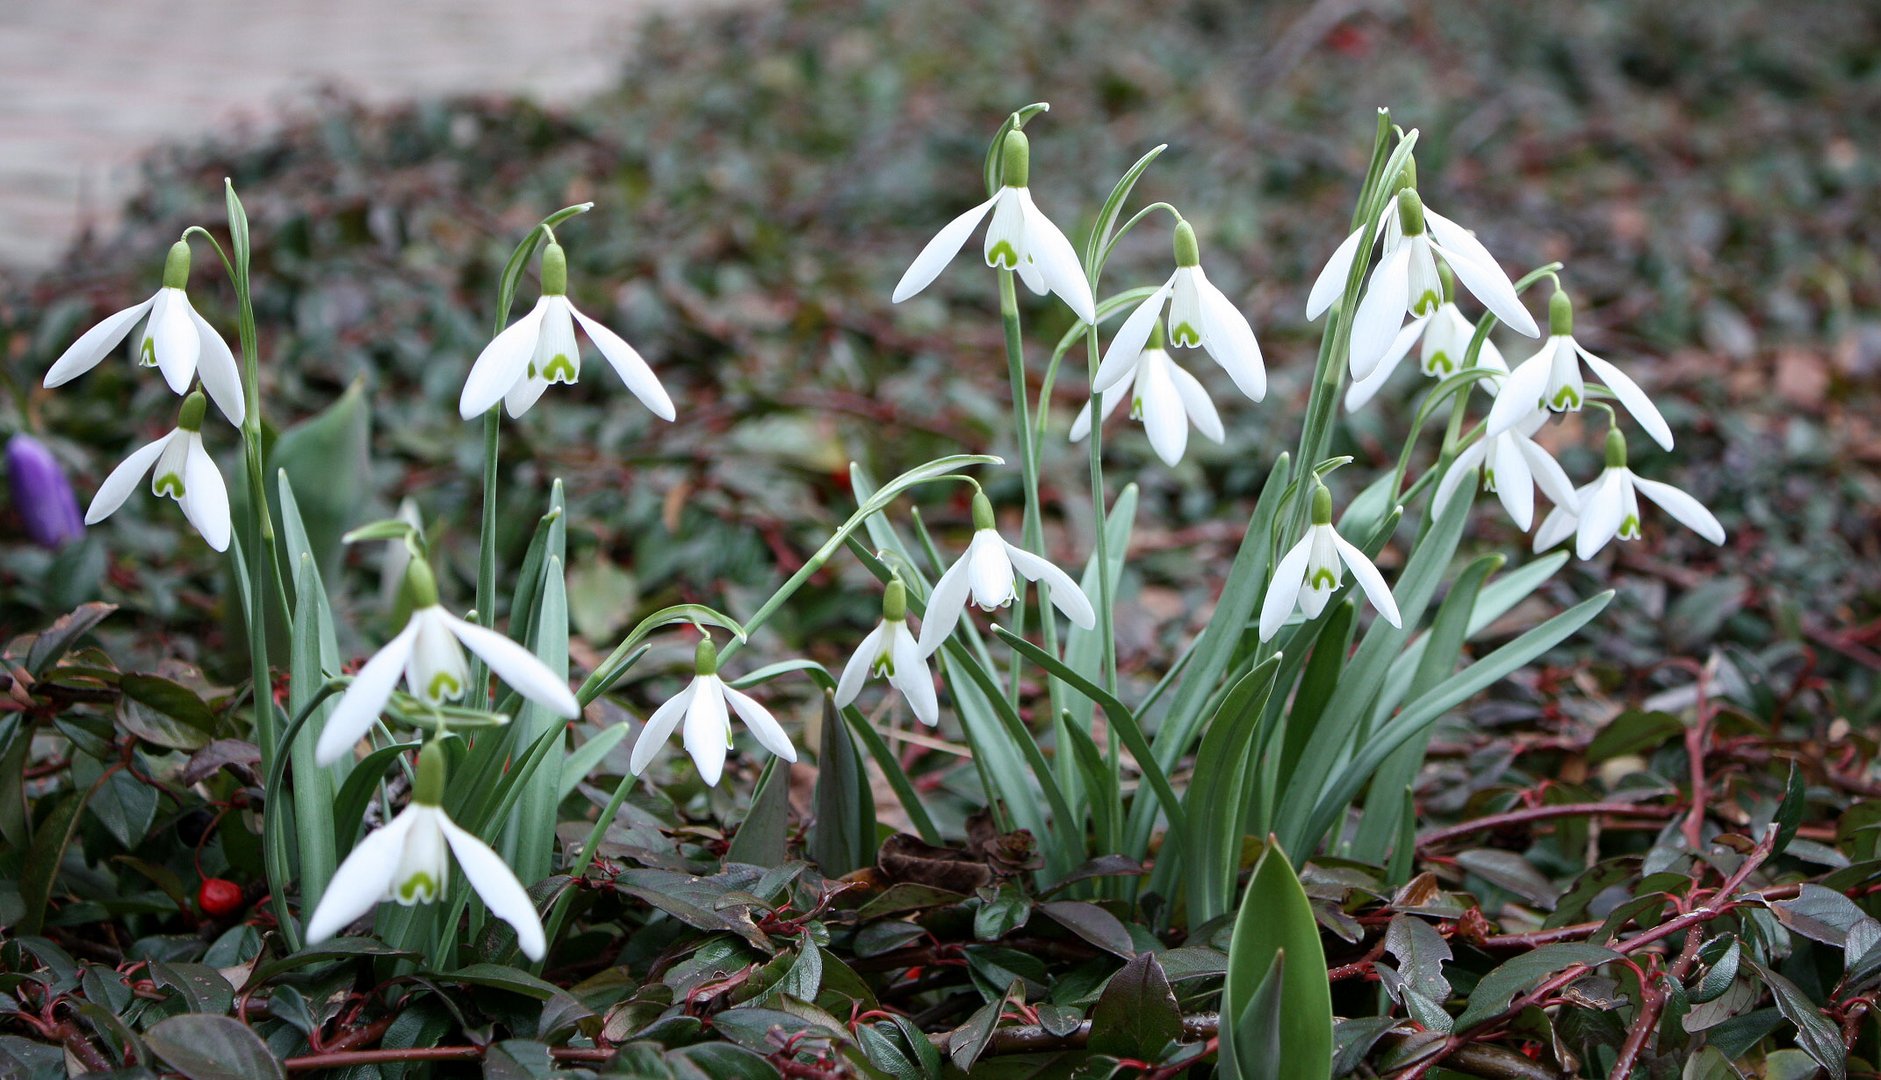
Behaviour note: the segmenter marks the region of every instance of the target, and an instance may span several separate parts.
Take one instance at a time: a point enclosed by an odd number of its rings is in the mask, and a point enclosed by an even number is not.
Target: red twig
[[[1565,817],[1598,816],[1669,818],[1677,812],[1669,807],[1615,802],[1590,802],[1534,806],[1429,830],[1418,836],[1418,846],[1422,848],[1508,826]]]

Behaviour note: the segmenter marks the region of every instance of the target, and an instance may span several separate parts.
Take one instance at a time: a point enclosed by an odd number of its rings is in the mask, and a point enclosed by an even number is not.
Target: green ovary
[[[574,364],[566,355],[558,354],[549,360],[542,373],[542,377],[549,382],[573,383],[577,381],[577,371]]]
[[[181,500],[185,493],[185,485],[180,475],[176,473],[165,473],[157,478],[153,487],[154,492],[159,496],[166,496]]]
[[[438,882],[428,872],[418,871],[399,884],[397,894],[400,901],[408,905],[421,902],[428,903],[434,900],[440,891]]]
[[[1017,268],[1019,261],[1016,251],[1008,241],[998,241],[988,255],[989,264],[1012,271]]]
[[[425,689],[425,694],[428,699],[434,702],[458,698],[462,693],[463,688],[461,682],[449,672],[437,672],[431,679]]]

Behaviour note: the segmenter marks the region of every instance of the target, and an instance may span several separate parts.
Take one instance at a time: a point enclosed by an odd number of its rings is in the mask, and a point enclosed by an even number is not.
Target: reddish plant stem
[[[1642,981],[1642,1000],[1636,1017],[1610,1074],[1616,1080],[1628,1080],[1640,1054],[1645,1048],[1658,1024],[1659,1017],[1670,995],[1667,987],[1684,979],[1695,962],[1704,937],[1701,928],[1695,926],[1687,933],[1684,946],[1677,959],[1668,970],[1661,972],[1658,985],[1649,987]]]
[[[282,1064],[289,1072],[345,1068],[356,1065],[370,1065],[384,1063],[481,1059],[485,1052],[485,1047],[466,1045],[423,1048],[357,1050],[330,1052],[286,1059]],[[549,1053],[554,1060],[577,1062],[605,1062],[615,1051],[590,1048],[550,1048]]]
[[[1586,816],[1603,816],[1669,818],[1677,812],[1670,807],[1614,802],[1585,802],[1528,807],[1429,830],[1420,835],[1417,842],[1420,849],[1462,837],[1508,826],[1565,817]]]

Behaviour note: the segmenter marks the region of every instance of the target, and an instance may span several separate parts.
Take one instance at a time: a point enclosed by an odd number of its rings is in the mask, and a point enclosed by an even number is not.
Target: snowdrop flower
[[[1268,641],[1276,634],[1296,607],[1309,619],[1318,617],[1340,586],[1344,571],[1348,568],[1377,612],[1394,627],[1402,626],[1401,617],[1389,587],[1367,555],[1337,534],[1331,523],[1331,494],[1322,483],[1315,490],[1312,506],[1312,523],[1300,541],[1282,557],[1275,569],[1262,606],[1259,629],[1261,642]]]
[[[1585,385],[1580,367],[1582,361],[1660,446],[1670,451],[1674,443],[1671,429],[1656,406],[1636,383],[1612,364],[1580,347],[1573,336],[1573,308],[1566,290],[1556,290],[1550,302],[1550,336],[1535,354],[1511,370],[1487,419],[1489,434],[1495,435],[1513,428],[1537,405],[1557,413],[1581,410],[1585,397]]]
[[[463,697],[467,690],[468,666],[462,648],[469,647],[498,676],[525,697],[569,720],[580,716],[580,706],[565,682],[529,651],[496,632],[455,617],[439,604],[435,578],[424,559],[411,559],[405,573],[413,610],[407,625],[360,669],[328,718],[315,748],[316,762],[324,766],[341,758],[359,741],[382,712],[402,672],[410,694],[433,707]]]
[[[1626,440],[1617,429],[1608,431],[1606,447],[1606,469],[1591,483],[1578,490],[1578,509],[1560,506],[1545,518],[1533,541],[1537,554],[1573,537],[1578,558],[1590,559],[1615,537],[1627,542],[1641,536],[1638,494],[1644,494],[1682,524],[1718,546],[1725,542],[1725,531],[1716,517],[1693,497],[1672,485],[1639,477],[1628,468]]]
[[[1440,515],[1471,470],[1481,468],[1481,490],[1495,493],[1516,526],[1526,533],[1533,521],[1534,489],[1537,485],[1554,503],[1572,513],[1579,503],[1574,487],[1557,461],[1532,438],[1549,416],[1545,411],[1533,410],[1527,420],[1503,434],[1481,438],[1457,456],[1441,480],[1433,499],[1433,513]]]
[[[953,219],[922,249],[898,283],[891,298],[896,304],[922,291],[951,262],[975,227],[991,211],[992,217],[983,243],[986,265],[1015,272],[1035,294],[1056,293],[1085,324],[1096,321],[1091,291],[1078,256],[1068,239],[1035,205],[1029,191],[1029,141],[1016,127],[1006,135],[1002,149],[1002,187],[993,197]]]
[[[1363,380],[1378,367],[1402,332],[1406,313],[1416,316],[1433,315],[1443,299],[1436,259],[1440,254],[1464,286],[1497,317],[1527,337],[1538,336],[1540,330],[1517,296],[1513,285],[1483,246],[1458,225],[1426,212],[1415,190],[1408,187],[1397,194],[1396,206],[1403,241],[1375,267],[1353,320],[1350,347],[1352,377]]]
[[[630,769],[638,777],[684,718],[682,742],[707,786],[716,786],[733,739],[728,707],[740,717],[762,746],[789,763],[798,760],[793,744],[770,712],[748,695],[727,685],[718,674],[717,650],[710,638],[702,638],[695,652],[695,678],[682,691],[657,709],[647,722],[630,755]]]
[[[983,492],[976,492],[972,505],[975,534],[963,555],[940,577],[929,596],[919,640],[920,650],[925,657],[937,651],[955,628],[969,599],[985,612],[1004,607],[1015,598],[1018,576],[1049,586],[1053,604],[1074,624],[1089,630],[1095,626],[1096,614],[1088,598],[1066,573],[1043,558],[1004,541],[997,532],[991,504]]]
[[[861,643],[844,669],[836,690],[835,704],[840,709],[854,702],[870,675],[884,675],[891,686],[903,694],[918,719],[930,727],[938,725],[939,717],[937,699],[932,675],[914,636],[906,625],[906,587],[898,577],[888,582],[882,604],[883,620]]]
[[[1185,452],[1190,424],[1216,443],[1222,443],[1226,436],[1221,420],[1200,381],[1177,365],[1163,348],[1161,325],[1153,323],[1148,346],[1140,350],[1138,361],[1111,387],[1098,393],[1102,415],[1107,418],[1125,398],[1131,401],[1130,417],[1143,423],[1153,449],[1167,465],[1177,465]],[[1090,432],[1092,405],[1087,401],[1074,421],[1069,435],[1072,442],[1082,441]]]
[[[176,429],[135,451],[107,476],[89,507],[84,520],[87,525],[95,524],[115,513],[147,472],[152,474],[151,492],[176,500],[190,523],[216,552],[226,551],[231,539],[231,519],[227,489],[222,476],[204,446],[199,429],[207,406],[201,391],[190,393],[180,411]]]
[[[502,401],[511,417],[520,417],[539,399],[551,383],[576,383],[580,372],[580,351],[574,332],[577,322],[631,391],[652,413],[669,422],[676,417],[675,407],[654,373],[634,348],[609,329],[576,309],[566,296],[567,278],[565,251],[552,240],[545,246],[541,269],[541,295],[535,308],[497,335],[475,360],[460,397],[460,415],[467,420],[483,414]]]
[[[435,902],[447,892],[451,856],[455,856],[469,883],[490,911],[516,930],[518,948],[534,962],[546,955],[545,931],[525,888],[496,852],[453,821],[440,806],[445,783],[445,761],[441,746],[434,738],[421,749],[411,803],[388,824],[364,837],[337,869],[307,925],[308,944],[318,944],[332,938],[379,903],[390,900],[405,906]]]
[[[1180,221],[1173,232],[1176,269],[1170,278],[1132,311],[1112,341],[1098,369],[1093,386],[1095,392],[1106,391],[1125,381],[1136,367],[1166,302],[1168,306],[1168,341],[1176,347],[1201,347],[1227,372],[1244,395],[1259,403],[1265,396],[1266,380],[1261,352],[1249,322],[1226,296],[1208,280],[1199,263],[1199,251],[1193,227],[1186,221]]]
[[[1419,345],[1420,369],[1425,376],[1440,379],[1462,370],[1476,327],[1462,313],[1455,303],[1454,274],[1447,263],[1440,263],[1438,269],[1443,288],[1441,302],[1433,313],[1415,318],[1399,334],[1371,374],[1352,383],[1346,394],[1345,403],[1348,410],[1355,411],[1369,402],[1379,391],[1415,345]],[[1476,367],[1506,373],[1509,368],[1493,341],[1485,339],[1477,357]],[[1493,393],[1493,383],[1479,383],[1489,389]]]
[[[166,258],[161,288],[150,299],[111,315],[87,331],[56,360],[43,379],[45,388],[56,388],[91,370],[125,337],[141,318],[146,321],[136,351],[139,364],[156,367],[175,394],[185,395],[199,375],[204,389],[231,423],[240,426],[245,416],[245,403],[236,361],[227,344],[192,307],[185,292],[191,264],[188,242],[180,240],[173,244]]]

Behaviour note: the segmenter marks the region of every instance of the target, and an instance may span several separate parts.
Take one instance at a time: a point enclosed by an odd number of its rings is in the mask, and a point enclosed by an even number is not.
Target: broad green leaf
[[[1142,1060],[1157,1060],[1166,1044],[1182,1039],[1183,1016],[1168,978],[1153,952],[1138,955],[1110,978],[1093,1009],[1089,1048],[1096,1053]]]
[[[53,803],[43,819],[36,824],[19,882],[19,891],[24,912],[13,929],[16,934],[36,935],[42,927],[48,903],[67,849],[76,831],[81,813],[96,788],[69,793]]]
[[[1584,942],[1566,942],[1542,946],[1508,960],[1482,977],[1470,994],[1466,1009],[1456,1019],[1456,1030],[1465,1031],[1502,1014],[1519,995],[1533,990],[1546,978],[1569,968],[1580,966],[1595,966],[1621,958],[1619,954],[1610,949]]]
[[[190,1080],[283,1080],[284,1074],[274,1055],[263,1041],[247,1025],[232,1017],[197,1014],[183,1014],[159,1021],[145,1033],[146,1043],[165,1063]]]
[[[826,876],[837,877],[874,864],[876,831],[873,796],[866,768],[835,705],[832,691],[824,690],[820,748],[815,795],[816,823],[808,844],[809,854]]]
[[[782,865],[786,859],[789,822],[789,765],[774,756],[766,761],[752,797],[751,807],[734,835],[726,857],[728,861],[749,864],[768,868]]]
[[[1279,1045],[1270,1051],[1280,1067],[1274,1076],[1320,1077],[1328,1075],[1332,1056],[1333,1021],[1330,991],[1317,923],[1306,893],[1284,851],[1271,839],[1253,871],[1236,918],[1229,948],[1229,968],[1223,992],[1221,1060],[1224,1077],[1256,1080],[1259,1075],[1248,1066],[1264,1057],[1260,1047],[1242,1045],[1243,1022],[1257,1003],[1260,984],[1283,951],[1287,958],[1281,974],[1281,998],[1285,1004],[1278,1025],[1268,1038]]]

